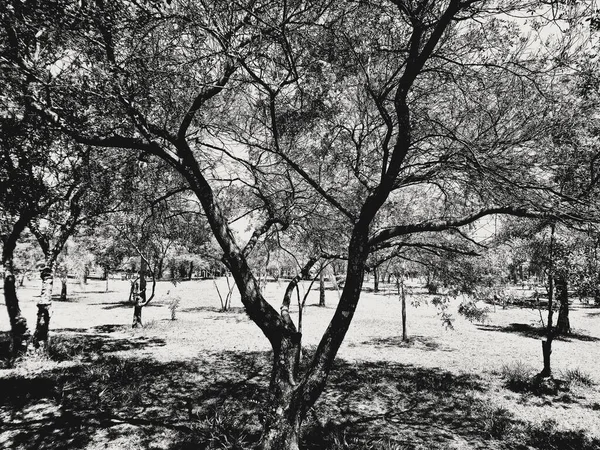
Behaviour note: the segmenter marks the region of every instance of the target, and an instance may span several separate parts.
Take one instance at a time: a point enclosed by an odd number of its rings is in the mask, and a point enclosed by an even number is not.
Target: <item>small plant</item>
[[[583,386],[588,387],[594,385],[594,382],[591,376],[578,368],[573,369],[568,369],[562,373],[562,377],[565,381],[567,383],[572,386]]]
[[[500,372],[502,377],[505,381],[507,388],[516,392],[522,392],[531,390],[532,386],[531,375],[531,367],[519,361],[518,362],[503,365]]]
[[[500,440],[505,439],[512,429],[513,422],[512,415],[509,410],[503,407],[497,407],[482,403],[479,409],[480,420],[483,430],[487,437]]]
[[[176,320],[176,314],[180,304],[180,297],[178,296],[174,296],[169,303],[168,307],[170,311],[171,315],[171,320]]]

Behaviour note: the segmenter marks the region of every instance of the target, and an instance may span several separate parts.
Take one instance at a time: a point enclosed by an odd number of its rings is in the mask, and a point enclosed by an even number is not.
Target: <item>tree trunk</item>
[[[146,262],[144,258],[140,258],[139,287],[139,289],[136,293],[134,288],[133,298],[134,296],[134,309],[132,327],[133,328],[143,327],[142,316],[142,308],[144,303],[146,299],[146,280],[145,275],[147,270],[147,266]]]
[[[61,289],[60,300],[63,301],[67,301],[67,280],[68,279],[65,278],[61,279]]]
[[[542,377],[549,377],[552,375],[551,366],[552,341],[551,338],[546,340],[542,340],[543,364],[543,369],[539,376]]]
[[[400,282],[401,291],[400,293],[401,299],[402,313],[401,311],[402,319],[402,341],[406,342],[408,339],[407,335],[406,314],[406,298],[403,279]]]
[[[54,274],[54,268],[55,264],[53,260],[47,257],[46,259],[45,266],[41,271],[42,287],[41,296],[37,305],[38,309],[36,327],[33,338],[33,343],[36,348],[46,348],[48,341],[48,334],[51,311]]]
[[[564,275],[557,276],[556,283],[557,293],[559,304],[559,311],[556,328],[557,333],[562,334],[569,334],[571,331],[569,316],[568,282]]]
[[[326,306],[325,297],[325,287],[324,274],[324,270],[321,270],[320,274],[319,285],[319,293],[320,291],[319,300],[319,305],[320,307],[324,307]]]
[[[379,292],[379,272],[377,268],[374,268],[373,270],[374,282],[374,292]]]
[[[4,292],[5,302],[9,317],[11,328],[11,346],[10,353],[12,357],[20,356],[26,352],[28,343],[30,337],[26,319],[22,316],[16,291],[15,281],[15,276],[13,270],[12,258],[4,262]]]
[[[135,302],[137,303],[134,306],[132,328],[138,328],[143,327],[142,316],[142,307],[139,303]]]
[[[190,261],[189,266],[187,277],[188,280],[192,280],[194,266],[193,261]]]
[[[552,377],[551,363],[552,343],[554,337],[553,322],[554,285],[554,241],[555,225],[551,224],[550,249],[550,262],[548,274],[548,313],[546,329],[546,339],[542,340],[543,362],[543,369],[539,376],[542,377]]]
[[[7,236],[3,236],[2,263],[4,270],[4,291],[5,303],[9,317],[11,328],[11,337],[10,354],[12,359],[26,352],[30,336],[26,319],[22,316],[16,291],[16,280],[13,263],[13,256],[17,241],[22,232],[29,222],[30,216],[22,215],[15,223],[11,231]]]
[[[300,427],[307,409],[302,407],[302,399],[296,391],[296,380],[300,350],[300,333],[295,333],[290,336],[286,336],[281,339],[279,349],[275,350],[269,392],[269,400],[259,449],[264,450],[299,450],[299,443]]]

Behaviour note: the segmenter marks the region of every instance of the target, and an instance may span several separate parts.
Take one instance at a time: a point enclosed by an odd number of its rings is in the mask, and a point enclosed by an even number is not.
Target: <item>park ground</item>
[[[226,289],[225,279],[158,283],[156,300],[143,310],[144,328],[131,330],[132,308],[127,302],[129,281],[110,280],[108,293],[103,282],[91,280],[86,286],[71,283],[69,301],[54,303],[51,326],[53,331],[49,357],[33,354],[9,368],[5,360],[0,371],[0,449],[251,449],[258,440],[270,365],[268,342],[244,312],[236,292],[229,312],[221,312],[215,282],[224,297]],[[401,307],[392,285],[378,292],[365,291],[324,393],[304,424],[303,449],[540,449],[559,450],[600,449],[600,310],[574,300],[570,317],[575,334],[554,342],[553,369],[560,383],[549,387],[533,383],[531,376],[541,369],[540,311],[528,308],[491,306],[486,324],[471,323],[455,313],[460,298],[450,303],[454,329],[445,328],[431,296],[416,284],[408,289],[408,343],[401,340]],[[318,290],[310,293],[304,312],[305,359],[309,358],[336,307],[338,292],[327,289],[327,307],[318,307]],[[22,309],[31,327],[34,323],[39,284],[31,279],[19,291]],[[265,296],[277,307],[286,285],[272,281],[265,288]],[[8,319],[5,313],[0,321],[2,352],[6,355]],[[174,321],[169,306],[176,297],[179,301]]]

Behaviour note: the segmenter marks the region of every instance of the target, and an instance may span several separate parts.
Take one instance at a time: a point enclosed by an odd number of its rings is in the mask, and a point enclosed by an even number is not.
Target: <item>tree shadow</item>
[[[528,324],[516,323],[512,323],[506,326],[490,325],[477,325],[477,328],[483,331],[490,331],[519,334],[525,337],[537,339],[545,337],[547,332],[545,328],[541,327],[536,327]],[[560,335],[554,339],[561,341],[570,342],[574,340],[590,342],[595,342],[600,341],[600,338],[580,333],[574,331],[566,335]]]
[[[414,335],[409,337],[407,341],[402,340],[402,336],[395,336],[379,338],[379,337],[364,341],[358,344],[350,344],[353,346],[372,346],[378,348],[414,348],[429,351],[444,351],[449,352],[454,351],[454,349],[444,346],[433,338],[425,336]]]
[[[90,303],[90,305],[98,306],[102,306],[102,309],[108,310],[119,309],[133,309],[133,303],[126,300],[124,301],[101,302],[95,303]],[[143,308],[161,307],[165,305],[157,301],[155,302],[151,302]]]
[[[35,374],[12,373],[0,379],[0,414],[3,419],[0,440],[7,448],[53,450],[91,447],[101,448],[109,444],[126,448],[211,449],[217,448],[250,449],[257,444],[264,415],[272,356],[270,352],[208,352],[192,360],[165,363],[153,359],[106,355],[107,346],[100,348],[100,357],[88,363],[56,368]],[[488,425],[491,410],[477,396],[485,393],[487,386],[479,376],[387,362],[351,362],[340,360],[335,363],[327,387],[306,421],[301,441],[304,449],[415,448],[446,449],[458,441],[467,441],[470,448],[485,449],[498,446],[490,443],[490,439],[505,439]],[[555,448],[591,450],[597,441],[590,444],[583,433],[557,434],[552,427],[532,431],[524,443],[543,450],[550,439],[557,439],[568,446]],[[506,413],[502,422],[513,426],[520,423]],[[399,444],[384,448],[385,441]],[[311,356],[308,349],[305,361]]]
[[[51,360],[60,361],[76,360],[87,362],[95,359],[102,355],[118,352],[143,349],[147,348],[165,346],[167,342],[162,338],[141,336],[114,337],[104,333],[92,332],[86,329],[79,329],[67,328],[53,330],[50,339],[48,349],[48,356]],[[0,360],[7,361],[11,360],[10,349],[10,336],[8,332],[0,334]]]

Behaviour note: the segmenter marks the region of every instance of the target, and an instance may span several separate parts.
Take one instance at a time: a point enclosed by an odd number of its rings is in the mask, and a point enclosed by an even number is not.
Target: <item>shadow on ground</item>
[[[546,336],[546,329],[542,327],[536,327],[528,324],[516,323],[512,323],[506,326],[488,325],[479,325],[477,326],[480,330],[519,334],[525,337],[533,338],[537,339]],[[560,335],[555,339],[568,342],[575,340],[593,342],[600,341],[600,339],[596,337],[576,332],[578,331],[574,331],[567,335]]]
[[[49,450],[103,447],[141,449],[159,448],[176,449],[251,449],[258,442],[267,391],[271,354],[264,352],[229,352],[207,353],[191,361],[163,363],[149,358],[119,357],[106,355],[114,342],[99,346],[100,356],[85,363],[34,373],[5,372],[0,379],[0,448]],[[305,422],[302,443],[305,449],[445,449],[460,443],[479,449],[498,448],[494,439],[508,441],[517,422],[507,413],[500,413],[478,398],[487,388],[482,379],[473,375],[458,375],[441,370],[388,363],[352,363],[341,361],[336,363],[325,392]],[[557,434],[552,427],[530,429],[524,442],[507,448],[572,449],[592,450],[600,443],[589,441],[583,433]],[[78,345],[74,341],[81,337],[64,335],[65,345]],[[138,342],[139,349],[153,342]],[[562,447],[553,447],[555,442],[560,442]]]
[[[380,338],[378,337],[356,344],[350,344],[350,346],[365,346],[363,345],[372,346],[378,348],[414,348],[429,351],[454,351],[454,349],[445,346],[435,339],[427,336],[420,336],[416,335],[414,336],[410,336],[405,342],[401,336],[393,336]]]
[[[114,336],[109,334],[90,331],[86,329],[65,328],[53,330],[48,351],[49,359],[56,361],[79,360],[87,362],[111,353],[125,351],[135,350],[166,345],[165,340],[157,337],[137,336]],[[5,332],[0,335],[0,361],[8,361],[10,357],[9,351],[10,347],[9,332]]]

